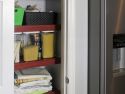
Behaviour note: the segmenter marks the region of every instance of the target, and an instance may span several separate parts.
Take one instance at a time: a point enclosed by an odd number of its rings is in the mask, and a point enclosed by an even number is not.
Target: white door
[[[13,52],[14,44],[13,46],[14,42],[13,40],[14,36],[13,38],[14,33],[13,35],[14,27],[14,4],[13,0],[0,0],[0,94],[14,94],[13,87],[13,79],[14,81],[13,76],[14,72],[13,55],[14,57],[13,53],[15,52]]]
[[[67,89],[67,94],[87,94],[88,88],[88,0],[64,0],[67,1],[67,19],[66,18],[67,26],[67,76],[68,80]]]

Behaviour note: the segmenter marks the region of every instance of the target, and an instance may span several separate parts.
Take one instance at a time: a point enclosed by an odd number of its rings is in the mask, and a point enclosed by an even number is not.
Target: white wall
[[[22,7],[26,8],[26,6],[31,4],[32,5],[37,5],[37,8],[40,9],[41,12],[45,12],[46,10],[46,3],[45,5],[46,1],[47,0],[18,0],[18,5],[19,3]]]

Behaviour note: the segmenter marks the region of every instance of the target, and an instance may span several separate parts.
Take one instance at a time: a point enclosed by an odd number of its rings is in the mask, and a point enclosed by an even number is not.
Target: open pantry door
[[[67,78],[66,82],[68,83],[67,86],[67,94],[88,94],[88,0],[66,0],[67,2],[67,20],[66,18],[67,24]]]
[[[14,71],[13,66],[14,68],[13,63],[13,55],[14,57],[13,53],[14,43],[13,39],[14,37],[13,38],[14,33],[13,35],[14,27],[14,4],[13,0],[0,0],[0,94],[14,94],[13,87],[13,69]]]

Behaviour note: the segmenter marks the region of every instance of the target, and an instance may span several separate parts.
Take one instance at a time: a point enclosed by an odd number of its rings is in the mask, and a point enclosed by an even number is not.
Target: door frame
[[[109,1],[107,0],[101,0],[101,68],[100,72],[101,70],[100,75],[100,94],[111,94],[112,77],[112,52],[113,44],[112,46],[113,42],[113,37],[112,33],[113,33],[110,26],[111,22],[110,20],[110,16],[107,15],[108,10],[110,6],[109,5]]]
[[[1,40],[2,46],[1,48],[2,52],[0,56],[2,57],[1,62],[2,60],[1,64],[2,62],[1,66],[2,64],[2,76],[1,74],[2,79],[1,77],[2,82],[0,90],[0,93],[5,94],[14,94],[14,75],[13,77],[14,73],[14,62],[13,64],[14,60],[13,58],[14,56],[14,0],[0,0],[1,3],[2,1],[2,22],[1,26],[2,24],[1,28],[2,30],[0,34],[1,34]]]
[[[111,87],[112,69],[112,42],[113,44],[112,37],[112,30],[110,28],[110,17],[108,16],[107,15],[108,8],[106,7],[109,7],[108,2],[109,4],[108,0],[94,0],[96,1],[90,0],[89,3],[89,22],[89,79],[88,83],[89,83],[88,89],[88,93],[91,94],[111,94]]]
[[[66,58],[65,62],[66,66],[66,77],[69,80],[66,84],[66,94],[88,94],[88,0],[64,0],[66,5],[65,10],[64,20],[64,24],[65,46],[66,49],[64,51]],[[66,83],[67,82],[67,79],[66,79]]]
[[[101,52],[100,47],[101,39],[100,41],[101,36],[100,38],[101,32],[101,24],[100,26],[101,20],[101,4],[100,6],[101,0],[89,0],[89,15],[88,13],[89,17],[89,27],[88,25],[89,29],[88,31],[89,33],[88,32],[89,38],[89,47],[88,45],[89,52],[88,59],[89,57],[88,61],[89,65],[88,66],[88,94],[100,94],[100,50]]]

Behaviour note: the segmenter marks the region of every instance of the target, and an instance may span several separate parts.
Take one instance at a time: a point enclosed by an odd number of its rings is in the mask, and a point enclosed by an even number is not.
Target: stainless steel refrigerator
[[[125,49],[125,4],[125,0],[89,0],[89,26],[89,60],[89,73],[88,78],[89,76],[88,85],[88,93],[91,94],[125,94]]]

